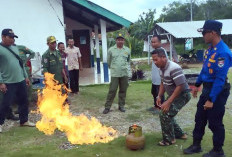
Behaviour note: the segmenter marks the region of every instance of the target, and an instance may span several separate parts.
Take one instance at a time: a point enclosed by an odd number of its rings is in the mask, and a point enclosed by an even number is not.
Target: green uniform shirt
[[[17,45],[19,52],[19,56],[23,61],[24,65],[26,65],[27,59],[30,58],[34,58],[35,54],[35,52],[34,52],[26,47],[26,46],[21,45]],[[29,55],[28,57],[26,56]]]
[[[115,45],[109,49],[108,52],[107,57],[108,65],[111,70],[111,77],[119,77],[128,76],[128,69],[130,61],[130,49],[124,45],[121,49],[117,48],[117,45]]]
[[[4,47],[0,45],[0,83],[17,83],[23,81],[26,77],[27,79],[27,74],[25,70],[25,69],[26,68],[22,69],[19,63],[19,61],[9,50]],[[19,52],[17,47],[15,46],[9,46],[9,48],[15,52],[15,54],[19,55]]]
[[[43,69],[43,73],[48,72],[52,74],[55,74],[54,78],[60,83],[64,82],[62,80],[62,73],[63,65],[61,55],[58,51],[59,50],[52,51],[48,49],[42,56],[42,63]]]

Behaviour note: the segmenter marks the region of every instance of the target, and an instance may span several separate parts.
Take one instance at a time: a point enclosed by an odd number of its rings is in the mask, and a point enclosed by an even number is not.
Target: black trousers
[[[221,149],[224,144],[225,135],[225,131],[223,121],[223,119],[225,111],[225,105],[227,101],[228,97],[230,93],[230,84],[226,83],[223,89],[217,98],[213,105],[213,108],[205,111],[203,106],[208,99],[211,91],[212,85],[211,83],[206,83],[204,84],[203,85],[203,90],[197,105],[197,109],[195,117],[195,127],[193,131],[193,139],[195,143],[199,143],[199,145],[202,139],[205,132],[205,126],[208,124],[209,129],[213,132],[213,141],[214,149]]]
[[[159,107],[156,103],[156,97],[158,96],[159,90],[160,85],[156,85],[152,84],[151,93],[153,97],[154,101],[154,107],[159,108]],[[165,102],[164,101],[164,96],[162,96],[161,99],[161,103]]]
[[[0,106],[0,124],[1,126],[4,122],[5,118],[7,112],[11,112],[9,110],[10,106],[14,101],[16,97],[16,99],[18,106],[19,114],[20,124],[22,124],[28,121],[28,99],[26,83],[25,81],[21,81],[23,82],[7,84],[6,83],[7,91],[8,92],[4,93],[2,102]]]
[[[79,70],[77,69],[73,70],[70,70],[69,73],[70,82],[70,86],[72,93],[76,93],[79,92]]]

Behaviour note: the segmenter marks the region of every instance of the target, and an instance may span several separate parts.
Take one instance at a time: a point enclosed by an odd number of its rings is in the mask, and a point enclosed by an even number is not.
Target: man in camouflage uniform
[[[191,97],[189,87],[186,81],[186,79],[183,73],[183,71],[179,65],[167,59],[164,49],[160,48],[156,49],[152,52],[152,57],[153,61],[158,68],[160,68],[161,83],[160,86],[159,93],[157,97],[156,103],[161,109],[160,116],[160,120],[163,138],[163,140],[159,142],[160,147],[161,146],[166,146],[170,145],[174,143],[176,138],[185,139],[187,138],[187,136],[179,126],[176,122],[174,117],[175,117],[181,108],[187,104]],[[164,95],[165,91],[168,95],[168,96],[166,100],[161,104],[161,97]]]
[[[63,63],[62,60],[61,55],[57,49],[56,51],[56,38],[53,36],[49,36],[47,39],[48,50],[42,55],[42,59],[43,73],[48,72],[55,75],[54,76],[55,80],[57,80],[61,85],[63,82],[63,76],[65,77],[65,81],[67,84],[67,78],[63,67]]]
[[[130,50],[128,47],[124,46],[124,37],[120,34],[119,34],[116,39],[116,45],[115,45],[108,50],[108,53],[107,57],[108,61],[108,65],[111,70],[111,81],[107,98],[105,105],[105,110],[104,108],[103,114],[105,114],[109,113],[112,104],[116,94],[119,85],[118,100],[119,109],[121,112],[125,112],[125,107],[124,109],[125,103],[126,93],[128,85],[128,69],[130,62]]]

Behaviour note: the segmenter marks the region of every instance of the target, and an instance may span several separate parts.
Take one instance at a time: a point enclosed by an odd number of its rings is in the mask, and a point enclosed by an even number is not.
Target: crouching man
[[[163,138],[163,140],[158,143],[158,145],[163,146],[167,146],[175,143],[176,142],[175,138],[183,139],[187,139],[187,136],[176,122],[175,117],[181,108],[187,104],[191,98],[190,93],[189,87],[186,81],[186,79],[183,73],[183,71],[179,65],[167,59],[164,49],[160,48],[156,49],[152,52],[152,57],[153,61],[158,68],[160,69],[161,83],[158,96],[156,102],[158,106],[159,106],[161,110],[160,115],[160,119]],[[166,100],[161,104],[161,98],[164,94],[166,92],[168,96]]]

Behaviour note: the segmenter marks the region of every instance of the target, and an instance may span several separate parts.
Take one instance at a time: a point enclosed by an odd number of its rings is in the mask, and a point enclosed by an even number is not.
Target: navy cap
[[[200,32],[204,32],[202,31],[208,30],[217,32],[221,32],[222,28],[222,23],[218,21],[212,20],[208,20],[206,21],[205,22],[203,28],[200,28],[196,31]]]
[[[7,36],[18,38],[18,36],[14,34],[13,30],[11,29],[3,29],[2,31],[2,35]]]
[[[122,33],[119,33],[116,38],[116,39],[121,38],[125,39],[124,38],[124,37]]]

